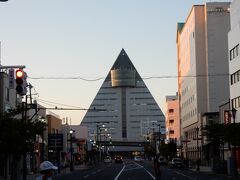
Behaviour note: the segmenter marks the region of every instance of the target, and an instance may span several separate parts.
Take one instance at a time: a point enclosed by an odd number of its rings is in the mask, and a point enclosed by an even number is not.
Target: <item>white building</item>
[[[240,57],[240,46],[239,48],[240,40],[240,1],[238,0],[234,0],[231,4],[230,8],[231,14],[230,12],[231,22],[231,30],[229,31],[228,38],[229,59],[229,64],[230,84],[230,109],[234,108],[237,110],[236,117],[236,122],[240,122],[240,111],[239,113],[240,107]],[[233,118],[232,121],[233,123]]]
[[[162,134],[165,134],[165,119],[164,115],[156,102],[142,79],[124,50],[122,49],[117,59],[108,74],[105,80],[99,90],[90,107],[82,121],[81,125],[87,126],[92,134],[99,135],[101,139],[105,135],[110,135],[113,141],[144,141],[144,138],[153,131],[159,131],[159,126]],[[104,129],[101,125],[105,125]]]
[[[194,5],[191,10],[185,22],[186,23],[178,23],[177,32],[177,47],[178,69],[178,87],[180,107],[180,113],[182,140],[187,138],[192,141],[189,142],[187,151],[189,158],[193,158],[197,156],[197,151],[195,138],[197,134],[197,130],[196,128],[201,126],[201,115],[207,112],[217,112],[221,103],[229,98],[229,78],[228,73],[229,69],[228,60],[228,39],[227,35],[230,28],[230,14],[229,10],[230,2],[208,2],[203,5]]]

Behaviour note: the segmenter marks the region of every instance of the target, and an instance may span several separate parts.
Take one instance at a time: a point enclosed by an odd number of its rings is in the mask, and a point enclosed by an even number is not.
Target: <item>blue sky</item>
[[[176,23],[185,21],[193,4],[201,4],[206,2],[203,0],[171,0],[167,1],[155,0],[114,0],[29,0],[10,0],[0,4],[0,40],[2,45],[1,54],[1,65],[17,65],[24,64],[29,77],[28,81],[34,86],[34,92],[39,94],[35,98],[42,100],[85,108],[88,108],[94,98],[104,79],[98,81],[92,82],[80,80],[58,80],[30,79],[34,77],[81,77],[89,79],[93,79],[101,77],[105,77],[116,59],[122,48],[124,48],[131,60],[142,77],[177,75],[176,42]],[[165,112],[165,96],[175,94],[177,90],[177,78],[168,79],[160,78],[159,79],[145,80],[145,82],[161,109]],[[62,117],[68,117],[72,119],[72,124],[79,124],[86,111],[68,111],[60,112],[56,112]],[[47,107],[51,105],[40,103]],[[59,104],[58,107],[65,107]]]

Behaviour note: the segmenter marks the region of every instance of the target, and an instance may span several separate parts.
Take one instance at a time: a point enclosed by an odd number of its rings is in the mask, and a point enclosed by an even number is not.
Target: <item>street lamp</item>
[[[73,141],[72,143],[73,137],[73,130],[72,129],[69,131],[70,135],[70,158],[71,156],[70,161],[70,171],[73,171],[73,147],[72,145]]]
[[[186,152],[186,165],[188,169],[188,133],[186,130],[185,135],[186,149],[185,154]]]
[[[45,149],[44,136],[44,130],[42,133],[42,140],[41,153],[41,161],[42,163],[45,159],[44,155],[45,153]],[[44,123],[45,121],[46,123],[46,120],[43,116],[42,118],[41,116],[40,121]]]
[[[196,170],[199,171],[199,151],[198,138],[199,131],[199,127],[196,127],[197,139],[197,166]]]
[[[158,137],[159,145],[158,150],[159,148],[159,152],[160,154],[160,150],[161,138],[161,124],[158,124],[153,122],[152,124],[158,126],[159,128]]]
[[[101,162],[102,161],[101,152],[101,131],[103,128],[106,129],[105,126],[107,125],[103,124],[97,124],[97,140],[98,144],[97,142],[98,146],[99,154],[99,159],[97,160]]]

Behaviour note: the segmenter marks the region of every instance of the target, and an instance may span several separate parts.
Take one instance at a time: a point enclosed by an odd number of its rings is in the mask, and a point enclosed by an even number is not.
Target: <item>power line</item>
[[[163,79],[184,78],[201,77],[217,77],[228,76],[231,74],[210,74],[206,75],[191,75],[181,76],[173,75],[159,76],[155,76],[143,77],[142,79],[146,80],[155,79]],[[32,76],[28,77],[29,79],[48,80],[77,80],[79,79],[85,81],[98,81],[106,78],[102,77],[101,77],[94,79],[88,79],[81,77],[30,77]]]
[[[54,106],[59,105],[73,108],[81,108],[83,107],[74,106],[60,103],[46,100],[41,99],[37,99],[37,101],[50,105]]]
[[[104,79],[104,77],[102,77],[94,79],[88,79],[80,77],[29,77],[28,75],[28,79],[37,79],[44,80],[42,79],[53,80],[57,80],[72,79],[72,80],[79,79],[85,81],[98,81]]]

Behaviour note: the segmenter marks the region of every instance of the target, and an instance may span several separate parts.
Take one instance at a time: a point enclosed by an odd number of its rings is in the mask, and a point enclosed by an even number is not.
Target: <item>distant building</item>
[[[48,159],[52,161],[57,165],[61,164],[60,163],[60,154],[63,149],[63,142],[62,125],[62,121],[59,116],[55,115],[52,112],[51,114],[47,114],[46,116],[48,127]]]
[[[239,48],[240,40],[240,1],[238,0],[234,0],[231,4],[230,8],[231,14],[230,12],[231,20],[231,29],[229,32],[228,36],[229,64],[230,84],[230,111],[233,107],[237,110],[236,115],[235,122],[240,122],[240,46]],[[231,122],[233,122],[233,118],[232,117]]]
[[[0,72],[0,112],[6,112],[8,110],[12,108],[15,108],[17,103],[16,104],[17,98],[16,91],[14,86],[15,82],[15,79],[12,80],[14,80],[13,83],[14,83],[12,87],[9,84],[9,74],[4,72]]]
[[[174,140],[179,146],[180,144],[180,127],[179,110],[179,104],[178,95],[173,95],[175,96],[166,96],[166,111],[165,115],[166,119],[166,138],[167,142],[170,142],[170,140]]]
[[[87,149],[88,131],[88,130],[87,126],[74,125],[70,125],[69,127],[72,131],[73,129],[73,150],[75,159],[75,163],[78,164],[79,164],[83,163],[86,157]],[[70,140],[70,137],[69,138]]]
[[[81,125],[88,126],[90,133],[98,140],[110,134],[112,141],[144,141],[147,134],[149,134],[152,128],[158,131],[159,124],[160,126],[161,133],[165,134],[165,119],[164,115],[145,84],[143,80],[132,63],[123,48],[116,60],[90,106],[90,110],[88,110],[81,123]],[[119,150],[121,148],[116,146],[115,150]],[[103,129],[102,125],[106,126]],[[124,146],[123,149],[127,149]]]
[[[203,5],[194,5],[191,10],[185,22],[183,23],[178,23],[177,30],[177,48],[178,70],[178,89],[180,109],[181,131],[182,140],[191,140],[188,144],[188,149],[184,149],[188,154],[188,158],[192,159],[196,159],[198,155],[197,146],[197,140],[195,140],[197,135],[197,130],[201,125],[201,120],[202,114],[209,112],[215,112],[219,110],[219,105],[226,100],[229,99],[229,77],[228,73],[229,69],[228,58],[228,40],[227,35],[230,28],[230,11],[229,13],[230,2],[208,2]]]

